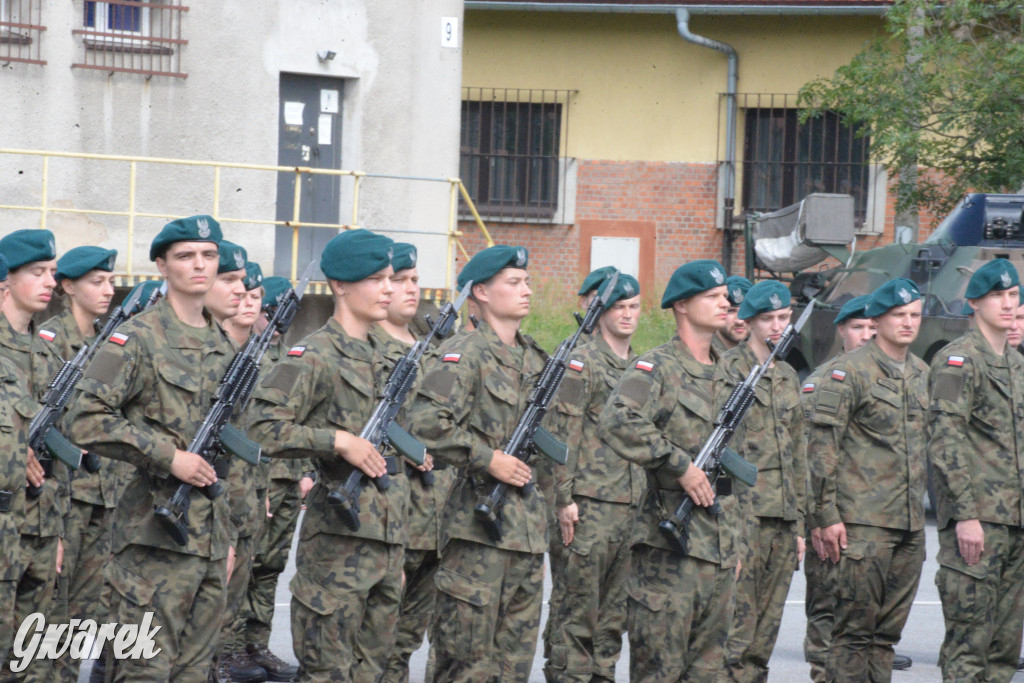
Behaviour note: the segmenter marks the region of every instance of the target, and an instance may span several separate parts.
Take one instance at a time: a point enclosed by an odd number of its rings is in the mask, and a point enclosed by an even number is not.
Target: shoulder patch
[[[831,373],[831,378],[836,381],[843,382],[847,374],[845,370],[835,369]]]
[[[109,341],[120,346],[124,346],[128,340],[129,336],[123,333],[119,332],[115,332],[110,336]]]
[[[442,362],[447,362],[458,363],[461,359],[461,353],[445,353],[442,358]]]
[[[812,393],[815,388],[815,384],[812,382],[808,382],[803,385],[802,390],[803,393]]]
[[[290,348],[290,349],[287,353],[288,356],[296,357],[300,357],[304,354],[306,350],[306,346],[295,346]]]
[[[299,370],[297,366],[285,364],[275,364],[262,382],[263,387],[272,389],[276,389],[283,392],[286,397],[293,391],[299,378]]]
[[[655,366],[654,363],[648,362],[649,361],[638,360],[635,365],[635,368],[649,373],[652,372]]]
[[[56,332],[50,330],[44,329],[39,329],[38,335],[45,340],[52,342],[57,336]]]
[[[573,359],[568,364],[568,368],[573,370],[577,372],[581,372],[585,366],[584,362],[579,360]]]
[[[964,363],[964,357],[956,355],[950,355],[947,360],[947,366],[962,367]]]

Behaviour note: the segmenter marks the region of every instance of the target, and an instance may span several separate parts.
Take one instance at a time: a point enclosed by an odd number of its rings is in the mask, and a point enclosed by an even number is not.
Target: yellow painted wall
[[[727,61],[725,54],[685,42],[677,33],[674,14],[654,15],[487,11],[468,11],[465,16],[463,86],[570,89],[580,91],[570,98],[568,156],[586,159],[704,162],[720,159],[719,144],[720,93],[726,90]],[[795,93],[805,82],[831,73],[858,52],[865,41],[881,28],[881,17],[697,17],[690,19],[692,32],[731,44],[739,53],[739,93]],[[738,140],[738,154],[742,154],[742,140]]]

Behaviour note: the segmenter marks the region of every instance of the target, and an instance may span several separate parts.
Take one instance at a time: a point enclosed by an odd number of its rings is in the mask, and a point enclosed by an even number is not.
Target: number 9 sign
[[[458,17],[442,17],[441,22],[441,46],[449,48],[458,48]]]

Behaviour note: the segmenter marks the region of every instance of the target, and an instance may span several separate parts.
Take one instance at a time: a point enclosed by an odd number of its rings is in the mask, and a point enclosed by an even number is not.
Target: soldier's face
[[[979,299],[970,300],[970,304],[975,312],[975,318],[978,325],[997,330],[1009,330],[1013,324],[1016,316],[1016,311],[1020,304],[1019,297],[1019,287],[1015,287],[1005,290],[992,290]]]
[[[359,321],[365,323],[377,322],[386,319],[395,289],[392,283],[393,268],[389,265],[385,268],[362,280],[352,283],[342,283],[340,289],[344,303],[350,313]]]
[[[169,291],[175,291],[185,295],[205,295],[211,288],[217,273],[219,254],[216,244],[205,242],[179,242],[171,244],[164,256],[156,258],[156,265],[167,285]]]
[[[1,309],[7,298],[8,292],[8,284],[6,280],[0,282],[0,307]]]
[[[792,317],[792,307],[787,307],[779,310],[760,313],[747,321],[750,328],[750,344],[767,349],[766,339],[774,343],[778,342]]]
[[[252,327],[260,316],[262,303],[263,291],[263,287],[258,287],[244,293],[241,299],[235,321],[241,327]]]
[[[1020,345],[1024,340],[1024,304],[1017,308],[1013,323],[1008,332],[1007,339],[1007,343],[1011,346],[1015,347]]]
[[[63,280],[62,285],[65,292],[72,300],[75,306],[79,307],[93,317],[98,317],[104,315],[108,312],[110,304],[115,292],[114,285],[114,274],[96,269],[75,280]]]
[[[55,276],[56,270],[56,259],[47,261],[39,261],[26,264],[9,273],[8,280],[9,295],[13,304],[23,311],[34,313],[41,312],[46,309],[53,295],[53,291],[56,286]]]
[[[392,323],[398,325],[407,325],[416,315],[420,299],[420,288],[418,284],[418,271],[415,267],[395,272],[391,279],[394,288],[394,292],[388,310],[388,320]]]
[[[738,314],[739,306],[730,306],[727,313],[726,322],[726,326],[721,330],[718,333],[729,346],[734,346],[745,340],[749,336],[750,330],[746,322],[738,318]]]
[[[723,285],[698,294],[679,302],[674,305],[675,310],[684,315],[692,327],[705,331],[719,331],[725,328],[730,304],[727,295],[727,287]]]
[[[242,297],[246,294],[244,286],[245,269],[216,274],[214,281],[204,300],[204,305],[219,322],[238,314]]]
[[[528,273],[525,269],[513,268],[506,268],[500,271],[487,282],[473,287],[473,293],[482,309],[488,311],[492,316],[502,319],[520,320],[528,315],[530,310],[532,292]]]
[[[893,346],[907,347],[916,339],[921,323],[922,300],[919,299],[908,304],[892,308],[884,314],[874,319],[877,327],[877,337]]]
[[[641,312],[641,306],[640,295],[627,299],[622,299],[616,302],[607,310],[603,314],[599,320],[599,326],[603,335],[628,340],[635,333]]]
[[[849,319],[837,325],[837,330],[842,341],[844,352],[849,352],[861,347],[868,343],[876,335],[876,326],[873,320],[869,319]]]

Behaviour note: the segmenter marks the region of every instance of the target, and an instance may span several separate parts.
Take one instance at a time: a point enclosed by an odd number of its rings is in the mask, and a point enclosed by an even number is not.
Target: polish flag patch
[[[443,362],[447,362],[458,363],[461,358],[461,354],[457,353],[446,353],[442,359]]]
[[[845,371],[836,369],[832,371],[831,376],[832,379],[838,381],[843,381],[845,378],[847,373]]]
[[[815,384],[813,383],[807,383],[803,385],[802,389],[803,393],[809,393],[813,392],[815,388]]]
[[[947,366],[962,367],[964,363],[964,356],[949,356],[947,362]]]
[[[577,372],[581,372],[584,367],[584,362],[577,360],[571,360],[568,365],[569,368]]]
[[[129,336],[125,334],[119,332],[115,332],[109,337],[110,341],[123,347],[129,338]]]
[[[40,329],[38,334],[42,338],[48,341],[53,341],[56,337],[56,333],[53,331],[44,329]]]
[[[306,350],[306,346],[294,346],[288,351],[287,356],[300,357],[304,354]]]
[[[653,369],[655,364],[645,361],[637,361],[634,368],[650,373]]]

